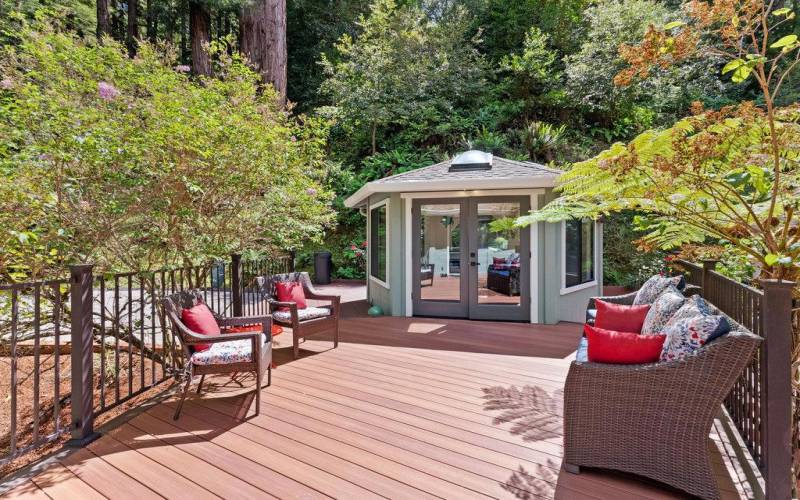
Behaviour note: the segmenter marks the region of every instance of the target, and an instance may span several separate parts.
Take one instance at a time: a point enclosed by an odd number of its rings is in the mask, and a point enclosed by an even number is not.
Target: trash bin
[[[320,251],[314,253],[314,269],[315,273],[314,280],[315,284],[325,285],[331,283],[332,254],[328,251]]]

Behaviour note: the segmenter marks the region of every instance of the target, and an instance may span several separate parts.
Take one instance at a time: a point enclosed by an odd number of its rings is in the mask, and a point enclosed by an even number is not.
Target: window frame
[[[597,286],[598,280],[598,224],[596,221],[591,221],[592,225],[592,271],[593,278],[589,281],[575,285],[567,286],[566,282],[567,266],[567,246],[566,242],[567,230],[566,226],[567,220],[561,222],[561,276],[560,281],[561,285],[560,294],[562,295]]]
[[[389,197],[368,206],[367,217],[368,222],[367,226],[368,236],[368,248],[367,271],[369,279],[385,288],[389,289],[390,250],[389,241],[390,230],[389,213]],[[373,210],[385,208],[385,224],[386,228],[385,237],[385,280],[382,280],[380,277],[373,275],[373,250],[375,243],[372,237],[372,218]]]

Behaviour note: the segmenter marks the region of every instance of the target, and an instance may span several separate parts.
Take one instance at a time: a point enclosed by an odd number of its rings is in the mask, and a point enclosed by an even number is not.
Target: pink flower
[[[187,73],[191,71],[191,67],[187,65],[177,65],[175,68],[176,71],[179,72],[183,73]]]
[[[110,101],[116,98],[120,94],[119,90],[115,88],[112,84],[106,82],[98,82],[98,92],[100,97],[105,100]]]
[[[309,188],[306,190],[306,194],[310,196],[314,196],[317,194],[317,190],[314,188]]]
[[[297,140],[296,136],[292,135],[290,139],[292,143],[293,142],[296,142]]]
[[[1,88],[5,90],[9,90],[14,87],[13,81],[9,78],[4,78],[0,83],[0,88]]]
[[[357,248],[355,244],[354,244],[350,246],[351,250],[355,250],[353,251],[357,250]]]
[[[361,246],[363,247],[361,248],[366,248],[367,246],[367,241],[363,241],[365,242],[362,242]]]

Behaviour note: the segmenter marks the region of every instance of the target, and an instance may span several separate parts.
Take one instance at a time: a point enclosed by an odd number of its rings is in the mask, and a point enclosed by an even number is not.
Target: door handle
[[[477,266],[480,265],[476,262],[470,262],[470,265],[473,266]]]

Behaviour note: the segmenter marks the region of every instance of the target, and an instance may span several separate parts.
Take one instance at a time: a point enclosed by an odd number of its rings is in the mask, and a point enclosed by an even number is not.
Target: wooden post
[[[70,265],[71,326],[71,419],[72,439],[67,443],[71,446],[82,447],[100,436],[93,429],[94,418],[93,410],[93,264]]]
[[[710,282],[708,277],[712,271],[714,271],[716,266],[719,261],[718,259],[701,259],[703,269],[702,273],[701,286],[701,292],[703,296],[707,299],[711,300],[708,294],[707,286]]]
[[[233,316],[238,317],[242,316],[243,311],[242,302],[242,294],[243,292],[241,280],[242,279],[241,258],[241,254],[231,254],[231,287]]]
[[[792,290],[797,285],[793,282],[777,280],[762,280],[764,294],[762,308],[762,323],[764,340],[761,363],[761,430],[764,434],[763,440],[764,446],[763,454],[766,496],[767,500],[790,499],[792,490],[791,478],[792,456],[791,436],[792,396],[791,378],[792,328]]]
[[[289,266],[288,272],[292,273],[295,272],[295,265],[296,251],[294,250],[290,250],[289,253]]]

